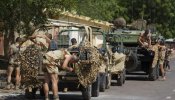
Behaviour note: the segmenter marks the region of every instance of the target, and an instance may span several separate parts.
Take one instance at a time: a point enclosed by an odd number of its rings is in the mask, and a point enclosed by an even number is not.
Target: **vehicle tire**
[[[30,89],[29,88],[25,89],[25,97],[29,99],[34,99],[36,95],[36,92],[38,88],[34,88]]]
[[[124,67],[123,72],[123,85],[125,83],[126,77],[126,69]]]
[[[91,98],[91,87],[92,89],[91,85],[87,86],[86,88],[82,86],[82,92],[83,100],[90,100]]]
[[[123,84],[124,77],[123,72],[117,75],[118,76],[117,79],[117,84],[118,86],[122,86]]]
[[[106,78],[106,89],[109,89],[111,85],[111,73],[107,73]]]
[[[156,67],[156,77],[158,80],[160,72],[159,69],[159,62]]]
[[[106,87],[106,74],[108,73],[100,73],[100,92],[104,92]]]
[[[98,97],[99,96],[100,84],[100,78],[101,78],[99,74],[98,73],[96,80],[92,85],[91,96],[94,97]]]
[[[138,62],[137,55],[135,53],[131,52],[129,56],[129,60],[126,61],[126,71],[130,72],[136,69],[137,67]]]
[[[154,81],[158,79],[159,75],[159,69],[157,64],[154,68],[151,68],[151,70],[149,74],[149,79],[152,81]]]

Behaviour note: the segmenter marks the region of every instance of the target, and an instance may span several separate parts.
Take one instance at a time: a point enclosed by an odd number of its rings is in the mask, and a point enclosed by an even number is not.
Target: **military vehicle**
[[[69,89],[69,85],[71,85],[71,87],[76,87],[77,90],[81,90],[82,91],[82,95],[84,100],[90,100],[91,96],[96,97],[100,96],[99,95],[99,91],[104,91],[106,87],[109,87],[108,81],[110,78],[109,79],[108,74],[106,71],[100,72],[101,67],[101,63],[100,59],[104,59],[103,54],[104,54],[102,49],[102,52],[100,48],[104,48],[103,46],[99,48],[94,46],[93,35],[94,34],[104,34],[103,32],[99,31],[99,28],[95,27],[85,27],[80,25],[77,25],[73,26],[64,26],[64,28],[58,33],[57,40],[59,48],[65,48],[65,49],[69,48],[71,38],[76,38],[78,43],[78,45],[74,48],[68,51],[71,53],[77,54],[77,55],[79,58],[79,62],[70,66],[76,70],[73,72],[68,72],[60,69],[59,75],[59,89],[62,91],[64,88],[65,87]],[[30,95],[35,95],[36,90],[37,92],[38,87],[31,89],[26,89],[25,95],[28,97],[32,96]],[[41,69],[38,76],[39,81],[43,79],[43,73]],[[42,86],[40,89],[40,94],[43,95],[44,95]],[[64,87],[65,84],[69,84],[65,86]],[[52,29],[54,28],[50,28],[48,29]],[[58,26],[53,26],[56,27]]]
[[[156,80],[158,78],[159,74],[159,72],[158,61],[155,59],[153,58],[156,58],[155,54],[157,53],[153,51],[145,49],[139,46],[138,42],[138,38],[141,32],[142,33],[145,31],[137,30],[129,30],[117,29],[119,30],[114,30],[114,31],[108,34],[107,35],[107,40],[113,47],[113,52],[118,51],[118,52],[122,52],[127,55],[125,63],[126,65],[126,71],[127,73],[131,73],[137,71],[141,71],[145,72],[146,76],[147,74],[151,80]],[[152,34],[152,45],[156,44],[155,43],[156,38],[157,40],[157,36],[156,34]],[[157,61],[154,61],[155,60]]]
[[[109,69],[108,70],[110,73],[111,80],[115,80],[117,81],[117,85],[120,86],[122,86],[125,82],[125,74],[126,76],[125,63],[126,55],[123,53],[122,48],[123,50],[123,45],[121,41],[120,42],[116,42],[114,45],[111,40],[113,38],[115,38],[109,33],[105,35],[106,39],[106,43],[108,56],[109,62],[108,61],[109,65],[108,64],[109,68],[108,66]],[[111,85],[111,82],[110,83]]]
[[[92,38],[91,43],[92,41],[92,46],[94,46],[98,51],[98,52],[101,56],[101,61],[98,63],[103,63],[100,65],[100,69],[97,77],[96,83],[95,81],[92,85],[92,96],[97,96],[99,95],[99,91],[104,92],[105,90],[106,89],[110,87],[110,74],[107,70],[108,68],[108,64],[107,66],[106,60],[108,59],[107,56],[106,47],[105,43],[106,44],[104,40],[105,33],[99,30],[101,29],[98,27],[91,26],[92,30]],[[79,26],[80,30],[72,29],[62,30],[60,33],[71,32],[80,32],[80,33],[84,31],[85,31],[85,29],[81,27],[81,29]],[[79,44],[80,43],[83,41],[83,39],[82,41],[80,36]],[[83,56],[81,55],[79,55],[81,59],[86,59],[81,57]],[[73,51],[69,51],[71,52],[75,52],[75,50]],[[78,48],[82,47],[81,46],[80,44],[79,47]],[[78,50],[79,50],[80,49],[75,49]],[[80,51],[76,51],[78,52]]]

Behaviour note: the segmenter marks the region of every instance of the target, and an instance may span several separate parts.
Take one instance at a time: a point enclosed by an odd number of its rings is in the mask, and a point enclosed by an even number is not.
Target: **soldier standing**
[[[21,78],[20,73],[20,66],[18,64],[17,58],[18,58],[20,45],[21,39],[20,37],[17,37],[15,43],[10,46],[10,48],[9,52],[10,56],[9,65],[7,71],[7,87],[5,88],[10,89],[14,87],[12,87],[13,85],[11,82],[11,78],[13,70],[15,69],[16,71],[15,75],[16,77],[15,89],[19,89],[20,83],[20,76]]]
[[[168,71],[172,70],[170,68],[170,63],[169,65],[170,59],[170,58],[172,51],[171,49],[167,48],[165,58],[165,67],[167,71]]]
[[[163,40],[162,39],[159,43],[159,61],[160,67],[162,78],[161,80],[166,80],[164,66],[165,55],[166,49],[165,44]]]
[[[48,50],[49,51],[57,50],[58,48],[56,41],[52,38],[52,34],[47,34],[47,36],[50,40],[50,42]]]
[[[44,58],[45,58],[43,62],[44,66],[43,70],[45,74],[44,89],[45,96],[45,100],[49,100],[48,94],[49,92],[49,84],[50,80],[52,82],[52,86],[53,96],[54,100],[59,100],[58,93],[58,67],[56,66],[60,66],[61,68],[71,72],[72,70],[73,72],[73,68],[69,67],[68,68],[68,64],[69,62],[74,63],[78,61],[77,57],[75,55],[71,55],[66,51],[63,49],[61,50],[49,51],[46,53]],[[63,63],[58,63],[61,61],[63,61]],[[58,62],[56,61],[61,60]]]

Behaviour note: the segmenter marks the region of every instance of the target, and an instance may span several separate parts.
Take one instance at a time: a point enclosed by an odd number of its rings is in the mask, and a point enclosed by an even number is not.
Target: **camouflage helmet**
[[[118,18],[116,18],[113,22],[115,27],[122,27],[126,26],[126,20],[124,18],[120,17]]]

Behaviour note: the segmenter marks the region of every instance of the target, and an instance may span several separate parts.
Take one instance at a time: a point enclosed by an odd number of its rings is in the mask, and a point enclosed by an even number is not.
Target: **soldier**
[[[164,66],[165,55],[166,49],[165,44],[163,40],[162,39],[159,43],[159,61],[160,67],[162,78],[161,80],[166,80]]]
[[[77,45],[77,40],[74,38],[72,38],[71,41],[72,45]]]
[[[50,51],[45,54],[45,58],[43,62],[44,63],[44,67],[43,71],[45,72],[44,90],[45,96],[45,100],[48,100],[49,99],[48,95],[49,89],[49,83],[50,79],[52,83],[52,88],[54,100],[59,100],[58,93],[58,67],[56,66],[61,66],[61,68],[71,72],[73,71],[73,68],[69,67],[68,68],[68,64],[69,62],[74,63],[78,61],[77,57],[75,55],[71,55],[65,50],[64,49],[60,50]],[[56,61],[58,60],[63,61],[63,63],[61,63],[61,64]]]
[[[78,53],[76,53],[78,49],[77,41],[76,38],[72,38],[71,40],[71,44],[72,44],[68,49],[68,51],[73,52],[70,54],[76,55]],[[63,92],[67,92],[68,90],[67,85],[65,85],[65,89],[64,87]]]
[[[139,39],[138,37],[138,41],[141,46],[142,47],[147,48],[151,46],[151,32],[150,34],[149,30],[145,30],[145,32],[140,34]]]
[[[50,40],[50,42],[48,50],[49,51],[57,50],[58,48],[56,41],[53,39],[52,38],[52,34],[47,34],[47,36]]]
[[[18,55],[20,46],[19,48],[21,40],[21,38],[20,37],[17,37],[15,43],[10,46],[10,48],[9,52],[10,56],[9,65],[7,71],[7,87],[5,88],[10,89],[14,87],[12,87],[13,85],[11,82],[11,76],[14,69],[16,70],[16,73],[15,74],[16,78],[15,89],[19,89],[20,85],[20,76],[21,78],[20,73],[20,65],[19,67],[17,60],[16,62]]]
[[[67,49],[70,51],[72,51],[78,48],[77,41],[75,38],[72,38],[71,41],[72,45]]]
[[[49,45],[51,42],[51,40],[47,37],[49,36],[43,35],[33,35],[29,37],[30,40],[37,45],[38,45],[39,48],[40,46],[41,51],[44,52],[48,51]]]
[[[172,51],[172,50],[168,48],[166,49],[165,62],[165,67],[167,71],[171,71],[169,61],[170,63],[170,58]]]

